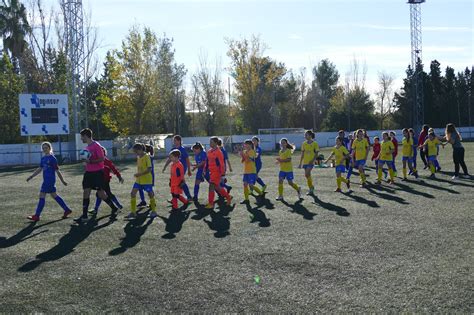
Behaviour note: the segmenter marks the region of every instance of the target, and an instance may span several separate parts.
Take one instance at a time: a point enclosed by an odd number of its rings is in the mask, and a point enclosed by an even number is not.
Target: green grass
[[[421,171],[422,181],[364,189],[355,186],[352,194],[334,194],[335,182],[334,169],[317,169],[313,172],[317,198],[307,197],[299,204],[293,190],[285,184],[286,204],[276,202],[277,186],[277,171],[273,156],[265,156],[261,177],[269,184],[267,199],[256,203],[254,198],[249,208],[243,205],[207,212],[192,206],[183,214],[169,215],[168,176],[157,172],[158,217],[153,222],[141,215],[135,224],[122,220],[127,211],[122,211],[116,220],[110,218],[107,206],[103,205],[97,219],[82,227],[75,226],[70,219],[60,221],[61,209],[49,196],[40,222],[31,225],[25,218],[35,210],[41,178],[26,183],[25,179],[32,170],[23,168],[0,172],[1,205],[0,224],[0,313],[37,312],[262,312],[443,312],[472,313],[474,309],[472,266],[473,262],[472,230],[473,226],[472,196],[474,184],[471,180],[450,181],[450,173],[440,173],[437,180],[427,180],[428,171]],[[81,165],[72,165],[61,168],[69,184],[66,188],[58,183],[58,191],[78,216],[81,208]],[[121,185],[114,179],[112,189],[127,208],[135,167],[133,163],[119,164],[127,183]],[[237,203],[242,198],[241,169],[238,157],[232,159],[236,171],[228,176]],[[439,153],[443,171],[452,170],[451,149],[447,148]],[[474,144],[466,144],[466,160],[469,169],[474,170]],[[295,170],[296,182],[306,190],[302,170]],[[201,188],[201,203],[206,199],[207,188]],[[374,182],[374,171],[369,169],[369,181]],[[160,170],[164,162],[158,161],[155,169]],[[260,276],[260,284],[255,283],[254,276]]]

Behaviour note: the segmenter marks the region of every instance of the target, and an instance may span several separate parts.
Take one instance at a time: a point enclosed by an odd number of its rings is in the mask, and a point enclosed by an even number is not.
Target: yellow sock
[[[382,167],[379,167],[378,174],[378,181],[381,181],[383,172],[382,171]]]
[[[367,182],[366,181],[366,177],[364,173],[360,173],[361,181],[363,183]]]
[[[308,188],[312,189],[314,188],[312,180],[312,177],[311,176],[307,178],[307,180]]]
[[[394,178],[394,173],[393,169],[389,169],[390,180],[391,179],[393,182]]]
[[[156,212],[156,202],[155,197],[151,197],[150,200],[150,209],[154,212]]]
[[[136,197],[132,197],[131,200],[131,211],[132,213],[136,213]]]
[[[258,188],[259,187],[253,186],[253,190],[257,192],[259,195],[262,195],[262,191]]]
[[[341,176],[342,177],[339,177],[342,183],[343,182],[347,184],[349,181],[349,180]]]
[[[407,168],[403,168],[403,174],[404,178],[407,178]]]
[[[435,172],[435,168],[433,164],[430,164],[430,170],[433,175]]]
[[[248,186],[244,186],[244,194],[245,200],[248,200],[249,198],[249,188]]]
[[[337,183],[337,188],[340,189],[341,189],[341,187],[342,177],[337,177],[336,181]]]
[[[297,191],[299,190],[299,186],[297,184],[293,183],[289,185]]]
[[[284,190],[283,186],[283,183],[279,183],[278,188],[278,190],[279,196],[283,196],[283,188]]]

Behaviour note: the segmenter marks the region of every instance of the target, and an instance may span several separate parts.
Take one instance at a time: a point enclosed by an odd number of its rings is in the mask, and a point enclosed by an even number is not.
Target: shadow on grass
[[[367,186],[366,188],[371,194],[376,195],[380,198],[396,202],[405,205],[410,204],[404,200],[406,199],[399,197],[392,193],[385,193],[378,191],[381,190],[385,190],[383,186],[379,185],[380,186]],[[394,190],[391,191],[395,192]]]
[[[62,236],[57,245],[46,251],[37,255],[35,259],[26,263],[17,269],[22,272],[31,272],[45,262],[58,260],[73,252],[76,247],[94,232],[110,225],[117,220],[115,215],[107,215],[97,219],[93,217],[85,224],[71,225],[70,231],[66,234]],[[108,221],[100,225],[97,224],[105,218],[109,218]]]
[[[47,230],[40,231],[34,234],[30,234],[34,231],[42,227],[64,220],[65,219],[60,219],[41,224],[38,224],[38,222],[31,222],[26,226],[14,235],[8,238],[4,237],[0,237],[0,248],[6,248],[14,246],[20,243],[36,236],[43,233],[49,231]]]
[[[419,180],[421,181],[414,181],[411,183],[418,185],[422,185],[420,186],[426,187],[437,190],[448,192],[454,194],[460,194],[459,192],[449,188],[442,187],[438,185],[435,185],[431,184],[424,180]]]
[[[4,177],[13,176],[17,177],[23,174],[32,172],[39,166],[15,166],[11,167],[4,167],[0,168],[0,177]],[[26,182],[26,177],[25,180]]]
[[[456,180],[448,180],[437,177],[433,179],[430,180],[443,183],[447,183],[454,186],[461,186],[470,188],[474,188],[474,185],[470,185],[461,181],[460,179]]]
[[[399,182],[397,182],[393,184],[399,187],[404,191],[415,195],[421,196],[427,198],[432,199],[436,198],[434,196],[428,193],[416,190],[409,186],[401,183]],[[405,182],[412,183],[416,181],[408,180]]]
[[[256,203],[258,208],[265,207],[266,209],[271,210],[275,209],[275,205],[268,199],[266,197],[266,193],[261,196],[257,196],[256,199]]]
[[[354,194],[353,190],[342,194],[348,197],[349,197],[355,201],[362,204],[365,204],[370,207],[374,208],[378,208],[380,207],[376,201],[370,200],[364,198],[359,195]]]
[[[304,219],[309,220],[313,220],[314,218],[317,214],[309,211],[306,207],[302,205],[302,200],[299,200],[293,204],[291,204],[284,200],[280,201],[286,206],[290,208],[290,212],[295,213],[301,215]]]
[[[316,196],[312,196],[314,200],[313,203],[322,207],[323,208],[327,209],[327,210],[336,212],[337,215],[345,217],[350,216],[350,213],[344,208],[328,202],[325,202],[320,199]]]
[[[225,213],[227,212],[220,211],[216,212],[215,210],[210,210],[209,217],[210,215],[210,220],[209,220],[205,218],[202,220],[208,225],[211,230],[215,231],[214,236],[217,238],[223,238],[229,235],[230,235],[229,228],[230,230],[230,219],[228,216],[228,211],[226,216]]]
[[[184,223],[189,217],[190,213],[189,211],[185,211],[184,208],[181,208],[177,210],[172,210],[170,214],[167,218],[162,216],[158,217],[162,218],[166,225],[165,230],[167,233],[162,236],[162,238],[167,239],[173,239],[175,238],[177,233],[180,232]]]
[[[153,221],[152,217],[151,219],[146,220],[150,211],[151,210],[147,210],[147,211],[137,214],[137,218],[128,222],[125,226],[124,229],[125,236],[121,240],[119,247],[116,248],[109,251],[109,255],[114,256],[121,254],[125,252],[129,249],[135,246],[140,242],[141,238],[144,234]]]
[[[251,223],[259,222],[258,223],[259,227],[267,227],[271,226],[270,219],[267,218],[264,212],[257,207],[253,208],[250,204],[246,204],[246,210],[250,213]]]

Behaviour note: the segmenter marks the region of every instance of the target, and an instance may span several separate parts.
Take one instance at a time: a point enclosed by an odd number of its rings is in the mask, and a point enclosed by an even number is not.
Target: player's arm
[[[302,167],[302,163],[304,158],[304,150],[302,145],[302,147],[301,154],[298,168],[301,168]]]
[[[229,168],[230,173],[231,172],[233,172],[232,167],[230,161],[230,159],[228,159],[226,160]]]
[[[29,181],[39,174],[42,170],[42,169],[43,168],[39,167],[36,169],[35,170],[32,175],[31,175],[26,179],[27,183]]]
[[[328,158],[324,161],[324,164],[327,164],[329,160],[331,160],[334,156],[334,152],[332,152]]]
[[[56,169],[56,175],[57,173],[58,177],[62,183],[66,186],[67,186],[67,182],[65,181],[61,172],[59,168]]]
[[[164,173],[169,164],[170,164],[171,160],[168,158],[166,161],[164,166],[162,170],[162,173]]]
[[[189,157],[190,156],[186,157],[186,161],[188,173],[188,176],[191,176],[192,174],[191,169],[191,165]]]
[[[152,168],[150,167],[148,167],[145,171],[141,172],[137,172],[135,175],[136,178],[137,176],[137,178],[148,174],[152,172]]]
[[[119,171],[115,166],[112,161],[110,161],[109,166],[114,175],[118,178],[120,183],[123,183],[124,181],[122,177],[120,172]]]

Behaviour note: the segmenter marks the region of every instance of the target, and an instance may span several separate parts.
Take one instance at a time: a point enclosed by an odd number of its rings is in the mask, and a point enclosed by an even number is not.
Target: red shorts
[[[171,186],[171,194],[178,194],[178,195],[183,193],[183,188],[182,190],[181,186]]]
[[[219,186],[221,181],[221,177],[220,173],[210,173],[210,178],[209,182],[217,186]]]

